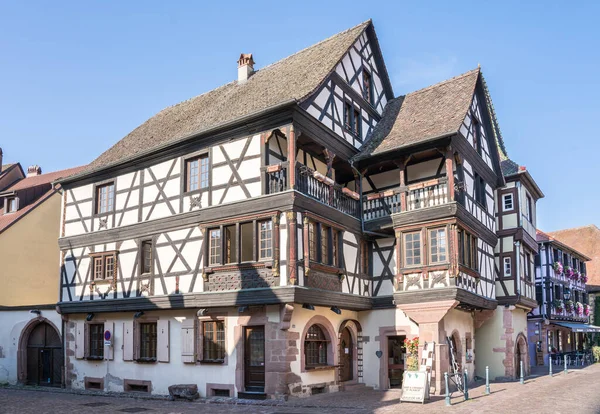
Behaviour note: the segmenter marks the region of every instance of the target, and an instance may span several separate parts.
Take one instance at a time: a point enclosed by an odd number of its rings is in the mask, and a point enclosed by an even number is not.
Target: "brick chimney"
[[[41,175],[42,171],[40,166],[36,165],[34,165],[27,168],[27,178],[36,176]]]
[[[253,59],[252,54],[246,54],[242,53],[238,61],[238,83],[241,84],[245,83],[248,79],[254,72],[254,68],[253,67],[254,63]]]

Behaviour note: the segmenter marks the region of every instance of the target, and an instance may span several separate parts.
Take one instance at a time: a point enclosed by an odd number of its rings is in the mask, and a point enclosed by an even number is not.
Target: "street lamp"
[[[565,300],[566,301],[570,300],[571,292],[570,288],[565,288],[563,294],[563,296]]]

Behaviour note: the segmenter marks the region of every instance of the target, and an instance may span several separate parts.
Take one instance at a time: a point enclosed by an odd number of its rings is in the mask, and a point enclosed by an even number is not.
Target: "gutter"
[[[54,181],[53,184],[68,184],[96,174],[110,168],[121,166],[137,159],[147,156],[151,154],[160,152],[168,148],[173,147],[192,139],[197,138],[202,135],[207,135],[215,132],[221,129],[226,129],[235,125],[247,123],[249,121],[260,116],[297,104],[297,100],[292,99],[284,102],[230,121],[225,122],[203,130],[200,130],[175,140],[164,143],[150,149],[122,159],[118,161],[67,177]]]

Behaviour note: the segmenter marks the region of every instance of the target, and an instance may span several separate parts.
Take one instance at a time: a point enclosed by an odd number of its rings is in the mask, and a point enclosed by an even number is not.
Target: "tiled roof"
[[[398,99],[389,110],[389,119],[384,118],[375,128],[370,139],[355,159],[361,159],[401,148],[453,133],[457,133],[467,113],[471,103],[477,80],[480,74],[480,69],[478,68],[461,75],[437,84],[408,94],[402,99]]]
[[[546,235],[560,241],[566,245],[571,246],[581,252],[590,257],[591,261],[586,264],[588,276],[588,285],[600,285],[600,229],[594,224],[586,226],[550,232]]]
[[[43,185],[48,185],[60,178],[64,178],[82,171],[86,166],[82,166],[49,173],[22,179],[4,191],[2,192],[9,192],[23,190],[36,187]],[[0,233],[1,233],[38,206],[51,196],[55,191],[51,186],[49,189],[38,198],[34,200],[25,206],[20,206],[17,212],[5,214],[0,214]]]
[[[139,155],[165,144],[179,140],[228,123],[249,115],[256,114],[274,107],[295,101],[301,101],[315,91],[333,70],[338,62],[363,32],[372,22],[369,20],[257,71],[243,84],[234,81],[211,91],[164,109],[138,127],[101,155],[88,166],[90,171]]]
[[[519,164],[509,159],[506,159],[501,161],[501,168],[502,172],[505,177],[508,176],[515,174],[519,171]]]

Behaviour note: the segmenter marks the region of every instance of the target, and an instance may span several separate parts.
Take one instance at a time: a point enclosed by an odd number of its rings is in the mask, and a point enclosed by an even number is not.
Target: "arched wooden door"
[[[340,341],[341,360],[340,373],[340,377],[341,381],[349,381],[353,380],[353,353],[354,345],[352,340],[352,336],[350,331],[347,327],[342,330]]]
[[[57,331],[49,324],[45,322],[41,322],[32,330],[27,341],[27,376],[26,380],[27,384],[43,386],[61,386],[61,375],[63,362],[62,345],[60,337]]]

